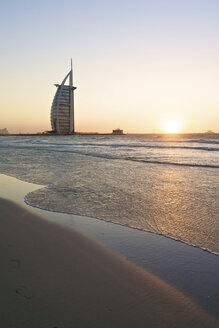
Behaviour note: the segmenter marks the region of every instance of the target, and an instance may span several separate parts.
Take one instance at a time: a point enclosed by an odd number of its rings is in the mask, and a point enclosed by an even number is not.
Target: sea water
[[[123,225],[164,235],[207,250],[215,254],[219,254],[219,156],[219,134],[194,134],[192,135],[124,135],[120,136],[102,135],[46,136],[16,136],[0,137],[0,172],[26,181],[47,186],[31,193],[26,196],[26,202],[31,205],[52,211],[77,214],[101,219]]]

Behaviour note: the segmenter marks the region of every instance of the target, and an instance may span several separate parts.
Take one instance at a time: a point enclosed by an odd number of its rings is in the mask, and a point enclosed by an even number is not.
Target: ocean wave
[[[199,143],[203,143],[214,144],[219,144],[219,141],[217,140],[211,140],[202,139],[198,140]],[[194,140],[193,142],[195,142]]]
[[[43,210],[50,212],[66,214],[67,215],[74,215],[79,216],[86,217],[112,223],[113,224],[137,230],[162,236],[193,247],[198,248],[202,250],[210,253],[214,255],[219,256],[219,253],[210,249],[206,247],[204,247],[198,246],[192,243],[179,238],[179,237],[168,234],[165,234],[158,231],[154,231],[147,229],[140,228],[136,226],[125,223],[121,223],[117,222],[97,216],[88,216],[75,211],[74,212],[62,211],[56,211],[50,208],[46,208],[41,206],[40,205],[29,202],[28,197],[30,194],[34,193],[34,191],[26,194],[24,198],[24,202],[29,206]],[[44,187],[39,189],[46,189],[54,187],[52,185]]]
[[[33,142],[28,145],[24,144],[26,145],[14,145],[2,144],[1,143],[0,148],[24,149],[26,148],[30,149],[33,145],[41,146],[40,149],[43,149],[42,146],[53,146],[59,148],[64,146],[71,147],[85,147],[83,146],[92,147],[105,148],[128,149],[132,148],[134,149],[132,150],[141,148],[152,149],[185,149],[190,150],[211,151],[215,151],[215,152],[219,151],[219,147],[217,148],[213,147],[187,146],[171,145],[173,146],[165,145],[154,145],[148,144],[150,145],[138,144],[116,144],[84,143],[49,143]],[[38,149],[37,147],[33,149]]]
[[[208,164],[204,164],[188,163],[171,162],[163,161],[154,161],[146,160],[140,159],[142,160],[131,158],[133,159],[128,158],[124,158],[125,160],[129,160],[137,162],[153,164],[173,165],[181,166],[194,167],[211,168],[218,169],[219,167],[219,166],[215,165]]]
[[[210,168],[218,169],[219,167],[218,165],[208,164],[189,163],[177,162],[160,161],[154,160],[149,160],[141,159],[134,157],[123,157],[108,155],[104,154],[88,153],[77,151],[61,150],[60,152],[74,153],[86,156],[94,157],[99,158],[117,160],[123,160],[137,162],[151,164],[173,165],[182,166]]]
[[[116,160],[123,160],[136,162],[148,164],[169,165],[182,166],[192,167],[209,168],[218,169],[219,167],[218,165],[210,164],[191,163],[187,162],[162,161],[156,160],[151,160],[140,158],[121,155],[119,156],[111,155],[104,153],[99,153],[87,152],[79,150],[60,149],[44,148],[45,149],[41,148],[37,149],[37,147],[35,150],[50,152],[76,154],[84,156],[86,156],[98,158]],[[1,148],[23,149],[30,149],[30,147],[17,146],[13,146],[9,145],[11,146],[6,146],[0,147]]]
[[[171,145],[173,146],[165,145],[154,145],[148,144],[150,145],[140,144],[114,144],[86,143],[65,144],[61,143],[63,144],[58,143],[60,144],[53,144],[56,146],[86,146],[101,147],[120,148],[138,148],[165,149],[185,149],[194,150],[213,151],[219,151],[219,148],[205,147],[199,147],[195,146],[193,147],[189,146],[185,146]],[[48,145],[51,145],[51,143],[48,143]]]

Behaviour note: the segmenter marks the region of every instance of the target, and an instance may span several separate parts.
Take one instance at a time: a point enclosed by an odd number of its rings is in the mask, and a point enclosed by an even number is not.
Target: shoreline
[[[133,226],[116,222],[95,216],[89,216],[90,219],[92,219],[105,222],[106,223],[110,223],[114,225],[118,225],[118,226],[127,228],[139,231],[140,232],[144,232],[149,234],[153,234],[157,236],[165,237],[165,238],[173,240],[177,242],[179,242],[187,246],[193,247],[200,250],[208,253],[215,256],[219,256],[219,253],[218,253],[207,248],[203,248],[194,244],[187,243],[187,242],[173,236],[160,233],[148,230],[146,230]],[[44,208],[38,205],[31,204],[28,200],[27,198],[28,194],[32,192],[33,191],[29,191],[24,197],[24,203],[29,207],[33,208],[33,210],[40,210],[44,212],[46,212],[63,215],[68,215],[76,217],[81,217],[88,218],[88,216],[77,213],[60,211],[56,211],[49,208]],[[37,190],[51,187],[48,185],[38,189]]]
[[[11,177],[0,174],[0,186],[2,186],[2,192],[0,189],[0,197],[4,196],[12,201],[20,205],[22,210],[25,215],[21,219],[17,214],[17,208],[13,214],[12,223],[17,218],[23,220],[22,225],[22,236],[23,244],[26,237],[25,229],[28,222],[33,220],[32,215],[35,217],[34,222],[47,227],[39,230],[51,230],[55,226],[58,231],[73,237],[75,233],[81,235],[85,241],[95,244],[97,248],[102,250],[107,257],[110,253],[111,260],[117,258],[122,265],[125,263],[121,279],[126,280],[125,271],[132,266],[132,273],[137,281],[143,279],[135,272],[140,272],[148,277],[147,283],[150,285],[156,281],[155,286],[159,282],[164,288],[162,297],[166,298],[168,293],[165,287],[169,288],[180,297],[175,299],[172,303],[176,303],[184,308],[180,310],[190,312],[191,307],[195,306],[193,316],[200,312],[213,320],[210,314],[206,315],[206,311],[214,315],[218,315],[217,308],[218,295],[217,291],[219,266],[218,265],[218,259],[215,255],[162,236],[140,231],[124,226],[119,226],[112,223],[86,217],[50,212],[30,207],[24,203],[24,195],[28,192],[38,189],[40,186],[24,182]],[[177,318],[179,318],[171,304],[169,303],[170,309],[168,314],[174,318],[174,327],[181,327]],[[3,264],[1,267],[6,269],[5,275],[7,278],[9,265],[16,266],[22,261],[16,262],[18,257],[14,256],[9,260],[8,258],[7,269]],[[161,298],[157,291],[152,293],[150,297],[154,296],[154,301],[157,307],[157,299]],[[96,259],[96,251],[86,260],[86,271],[90,270],[89,259],[93,257],[94,253]],[[8,203],[4,211],[17,206],[13,203]],[[109,277],[107,284],[111,284],[110,290],[116,282]],[[48,254],[44,254],[40,242],[38,246],[44,256],[48,258]],[[142,302],[142,300],[134,299],[132,304],[138,304]],[[137,316],[143,316],[146,321],[150,319],[140,312]],[[25,294],[26,289],[21,288],[17,291]],[[0,251],[4,254],[6,248],[1,246]],[[156,326],[153,320],[149,323],[151,327]],[[144,300],[146,308],[150,299]],[[155,307],[151,311],[161,311]],[[138,321],[133,317],[133,325]],[[145,283],[139,288],[144,290]],[[184,322],[184,325],[190,327],[190,324]],[[125,326],[129,327],[129,319]],[[115,279],[114,271],[110,270],[114,277]],[[117,326],[122,328],[122,322]],[[104,323],[103,327],[107,327],[107,323]],[[37,241],[37,235],[33,238]],[[165,299],[165,303],[171,301]],[[65,325],[65,327],[71,327],[71,325]],[[118,327],[113,323],[111,326]],[[84,328],[90,326],[85,324]],[[87,250],[83,249],[86,255]],[[66,257],[64,252],[62,257]],[[77,257],[75,261],[80,261]],[[117,274],[121,277],[121,272]],[[75,244],[73,248],[78,247]],[[119,314],[116,320],[119,320]],[[4,230],[0,229],[0,233]],[[37,266],[41,266],[40,262]],[[13,327],[21,327],[17,325]],[[18,240],[14,242],[17,244]],[[32,323],[30,326],[34,327]]]
[[[0,231],[1,237],[1,291],[1,319],[3,327],[37,327],[46,325],[50,327],[71,327],[75,325],[79,327],[130,327],[146,324],[152,327],[212,327],[216,327],[218,322],[204,310],[176,289],[148,271],[142,269],[102,245],[72,229],[49,222],[27,211],[10,201],[0,199],[1,227]]]
[[[207,248],[201,247],[194,244],[190,244],[185,241],[181,240],[178,238],[160,233],[154,232],[149,230],[145,230],[137,227],[124,224],[116,222],[95,216],[91,216],[87,217],[86,215],[70,212],[60,211],[56,211],[49,208],[45,208],[37,205],[31,204],[28,200],[28,195],[37,190],[46,188],[46,189],[50,188],[50,185],[39,185],[23,181],[11,176],[0,173],[0,181],[1,183],[4,176],[7,179],[13,179],[27,185],[26,193],[25,191],[18,203],[19,205],[24,206],[26,205],[31,211],[32,208],[33,213],[37,214],[41,216],[47,217],[46,212],[50,215],[54,214],[54,216],[58,215],[63,216],[61,215],[67,216],[89,218],[99,221],[103,221],[103,222],[112,224],[117,226],[123,227],[141,232],[145,232],[145,233],[163,237],[183,244],[184,245],[192,247],[208,253],[215,256],[219,256],[219,253],[216,252]],[[10,200],[14,201],[13,196]],[[31,186],[31,189],[28,188],[28,186]],[[0,195],[1,198],[1,192]]]

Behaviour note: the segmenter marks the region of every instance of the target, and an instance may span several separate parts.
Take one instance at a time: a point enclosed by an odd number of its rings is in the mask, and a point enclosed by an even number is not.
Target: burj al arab
[[[71,63],[71,70],[66,76],[61,84],[54,84],[57,88],[52,104],[51,111],[51,125],[53,133],[62,134],[72,134],[75,132],[74,115],[74,90],[77,88],[73,86],[73,75],[72,60]]]

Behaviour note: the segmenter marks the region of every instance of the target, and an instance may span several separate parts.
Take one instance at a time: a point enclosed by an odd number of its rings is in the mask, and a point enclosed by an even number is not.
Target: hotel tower
[[[54,84],[57,88],[53,101],[51,109],[51,125],[53,133],[62,134],[72,134],[75,132],[74,121],[74,90],[77,88],[73,86],[73,77],[72,60],[71,63],[71,70],[66,76],[61,84]]]

